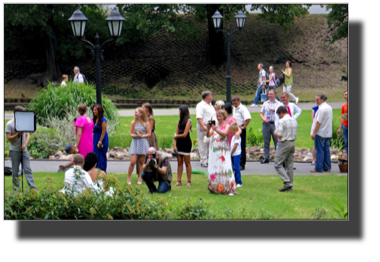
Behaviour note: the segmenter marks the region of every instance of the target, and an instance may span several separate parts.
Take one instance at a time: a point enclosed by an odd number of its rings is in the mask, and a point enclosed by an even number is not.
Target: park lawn
[[[159,147],[163,149],[166,148],[172,148],[173,144],[173,136],[176,130],[176,126],[179,119],[178,114],[173,116],[155,116],[155,131],[157,138]],[[311,119],[311,110],[303,110],[301,114],[297,120],[298,124],[298,131],[296,143],[296,148],[307,148],[312,149],[314,144],[313,140],[311,140],[310,134],[312,122]],[[134,118],[135,117],[120,117],[120,124],[117,128],[117,133],[110,138],[110,147],[119,146],[123,148],[130,147],[130,145],[132,140],[129,134],[130,125]],[[262,121],[260,117],[260,113],[251,113],[251,121],[247,128],[253,127],[256,130],[262,127]],[[191,119],[193,123],[192,132],[190,134],[192,141],[197,140],[196,119],[196,115],[191,115]],[[341,115],[340,109],[333,109],[333,124],[339,124]],[[271,141],[271,145],[273,145],[273,141]]]
[[[173,174],[172,190],[165,194],[160,194],[159,197],[163,197],[169,204],[177,201],[186,202],[189,197],[192,200],[201,198],[209,205],[209,209],[214,218],[223,219],[227,218],[240,219],[244,209],[246,213],[256,212],[262,212],[261,218],[270,217],[277,219],[280,214],[280,219],[312,219],[312,215],[317,209],[321,210],[325,209],[328,212],[324,219],[338,219],[339,215],[335,210],[337,206],[332,199],[334,198],[341,203],[347,208],[347,175],[298,175],[294,177],[294,191],[281,193],[277,190],[282,187],[282,182],[278,175],[242,175],[243,187],[237,189],[238,195],[231,196],[227,195],[219,195],[210,193],[207,188],[207,176],[192,174],[192,187],[186,187],[186,178],[182,179],[183,186],[179,187],[174,187],[174,181],[176,181],[176,174]],[[46,177],[49,176],[53,179],[54,186],[59,189],[63,188],[64,173],[44,173],[34,172],[34,178],[35,184],[40,190],[45,187]],[[144,182],[141,186],[136,185],[137,181],[137,175],[132,174],[132,186],[140,188],[144,192],[148,191]],[[112,174],[119,180],[123,188],[126,186],[127,174]],[[12,191],[12,181],[10,176],[5,177],[5,191]],[[28,187],[24,178],[24,187],[26,191]],[[232,216],[226,217],[227,212]],[[150,197],[158,197],[156,194]]]
[[[173,136],[176,130],[176,126],[179,119],[179,115],[174,115],[170,116],[155,116],[156,125],[155,123],[156,130],[155,131],[157,138],[159,148],[165,149],[166,148],[173,148],[173,143],[174,141]],[[314,144],[313,140],[311,140],[310,134],[312,122],[311,119],[311,110],[303,110],[301,114],[297,120],[298,124],[298,131],[296,143],[296,148],[307,148],[312,149]],[[123,148],[130,147],[132,139],[130,136],[130,125],[134,118],[135,117],[119,117],[120,123],[116,128],[116,133],[109,137],[109,149],[113,148],[116,146]],[[260,117],[260,113],[251,113],[252,120],[248,126],[247,133],[251,127],[255,130],[262,129],[262,121]],[[190,116],[193,123],[192,131],[190,135],[192,141],[196,140],[196,143],[193,142],[193,146],[198,147],[196,124],[197,123],[195,114]],[[340,109],[333,109],[333,125],[339,125],[341,116]],[[6,134],[4,133],[5,151],[9,150],[9,144],[6,139]],[[6,124],[9,120],[4,120],[4,132]],[[271,145],[273,145],[273,141],[271,139]],[[251,145],[247,145],[248,148]]]

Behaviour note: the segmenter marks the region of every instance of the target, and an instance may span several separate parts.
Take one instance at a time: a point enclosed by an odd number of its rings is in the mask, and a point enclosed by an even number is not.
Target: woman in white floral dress
[[[232,195],[236,194],[236,186],[233,172],[232,168],[231,159],[230,148],[227,143],[227,136],[229,132],[229,125],[224,122],[227,116],[226,112],[223,110],[218,110],[217,115],[218,125],[213,125],[207,124],[208,131],[207,132],[207,137],[210,137],[209,159],[208,170],[208,188],[210,192],[218,194],[225,194]]]

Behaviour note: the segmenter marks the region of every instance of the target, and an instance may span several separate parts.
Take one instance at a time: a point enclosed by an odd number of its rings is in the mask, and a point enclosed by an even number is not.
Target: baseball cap
[[[66,154],[67,156],[73,146],[71,143],[68,143],[65,147]]]

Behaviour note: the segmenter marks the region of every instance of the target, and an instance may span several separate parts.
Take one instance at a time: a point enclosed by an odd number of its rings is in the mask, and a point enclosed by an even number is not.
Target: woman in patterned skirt
[[[127,182],[130,186],[131,182],[131,175],[134,169],[137,160],[142,167],[146,155],[149,148],[148,138],[150,137],[151,133],[151,128],[147,117],[144,108],[137,108],[135,111],[135,119],[131,123],[130,131],[130,135],[132,138],[131,147],[130,145],[129,155],[131,155],[131,159],[129,167],[128,174]],[[138,185],[142,184],[142,180],[141,173],[142,169],[140,168],[138,175]]]
[[[236,194],[236,188],[234,176],[232,168],[231,159],[230,148],[227,143],[227,136],[229,132],[229,125],[224,122],[227,116],[226,112],[223,110],[218,110],[217,113],[218,124],[216,126],[214,125],[207,124],[207,137],[210,137],[209,153],[208,176],[208,188],[211,193],[232,195]]]

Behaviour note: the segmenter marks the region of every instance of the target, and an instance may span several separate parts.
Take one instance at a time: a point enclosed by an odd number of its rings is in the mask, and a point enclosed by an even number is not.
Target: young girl
[[[268,96],[269,90],[273,90],[272,89],[276,90],[276,84],[275,86],[276,77],[273,66],[270,66],[269,69],[270,75],[269,80],[268,80],[264,82],[269,82],[269,86],[268,90],[266,94],[266,98],[265,101],[269,100]],[[280,101],[280,99],[277,95],[276,98],[276,99]]]
[[[61,85],[62,87],[67,86],[66,82],[68,81],[68,76],[66,75],[62,75],[62,81]]]
[[[131,159],[129,167],[128,174],[127,182],[130,186],[131,182],[131,175],[134,169],[136,162],[142,167],[144,162],[145,157],[149,148],[148,138],[151,134],[151,128],[147,117],[144,109],[140,107],[141,108],[136,108],[135,113],[135,119],[131,122],[130,133],[132,140],[129,153],[131,155]],[[138,174],[138,185],[141,185],[142,181],[141,172],[142,174],[142,168],[140,168]]]
[[[239,130],[239,128],[236,122],[235,122],[230,125],[230,132],[234,134],[232,138],[230,148],[231,146],[231,154],[232,166],[234,173],[236,185],[236,187],[241,187],[242,185],[240,168],[241,148],[241,138],[236,138],[235,134],[238,134]]]

